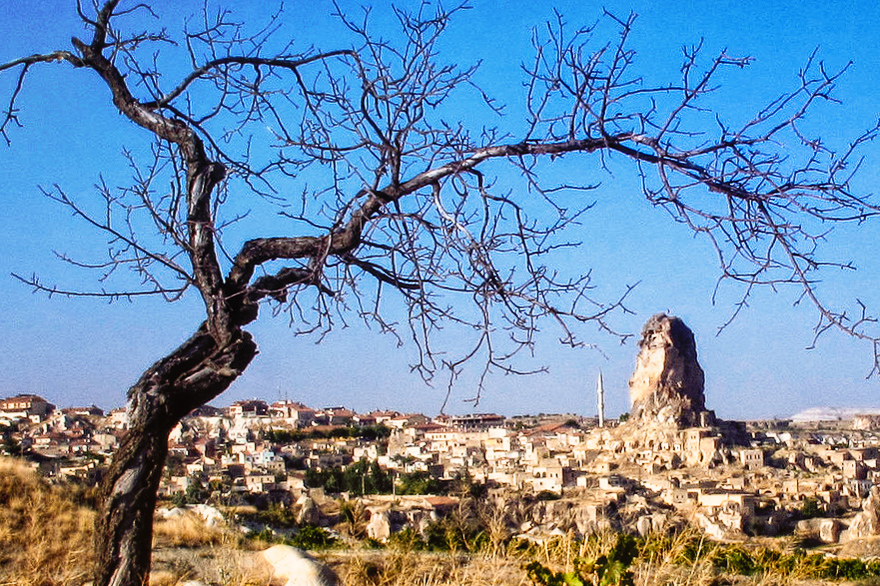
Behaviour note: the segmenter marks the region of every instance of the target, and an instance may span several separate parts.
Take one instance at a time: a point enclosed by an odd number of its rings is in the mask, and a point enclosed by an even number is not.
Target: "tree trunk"
[[[102,505],[96,528],[96,586],[140,586],[147,583],[151,557],[153,518],[157,494],[168,449],[168,434],[186,414],[223,392],[244,370],[256,354],[256,347],[249,334],[241,330],[232,331],[231,342],[219,348],[204,325],[179,348],[147,370],[129,391],[129,428],[114,456],[102,486]]]

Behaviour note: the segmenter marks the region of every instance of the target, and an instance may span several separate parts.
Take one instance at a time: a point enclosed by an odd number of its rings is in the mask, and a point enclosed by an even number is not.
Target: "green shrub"
[[[601,586],[634,586],[634,574],[629,569],[633,562],[638,556],[638,542],[634,537],[622,533],[617,535],[616,543],[608,552],[594,559],[575,558],[575,570],[571,572],[555,572],[535,561],[524,566],[528,577],[536,584],[543,586],[586,586],[587,584]]]
[[[335,546],[338,540],[322,528],[312,525],[303,525],[296,534],[284,540],[286,544],[302,549],[310,550],[325,549]]]
[[[819,499],[815,497],[810,497],[805,500],[800,512],[800,516],[804,519],[814,518],[823,516],[824,512],[821,507]]]
[[[428,545],[414,529],[408,527],[391,535],[389,541],[389,545],[407,551],[421,551],[429,549]]]
[[[727,574],[734,575],[750,576],[757,572],[758,566],[749,551],[742,547],[736,546],[730,546],[716,549],[712,557],[713,566],[718,570]]]

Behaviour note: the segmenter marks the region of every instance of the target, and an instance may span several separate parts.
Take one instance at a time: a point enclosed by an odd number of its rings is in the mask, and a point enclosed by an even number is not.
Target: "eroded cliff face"
[[[630,381],[631,418],[635,421],[656,423],[681,427],[699,425],[701,411],[705,411],[704,382],[704,373],[698,362],[694,335],[680,318],[658,314],[651,317],[644,326],[634,372]]]

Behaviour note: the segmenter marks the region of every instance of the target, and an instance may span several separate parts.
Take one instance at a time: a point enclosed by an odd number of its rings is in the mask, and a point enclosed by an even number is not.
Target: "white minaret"
[[[604,427],[604,390],[603,379],[601,369],[598,376],[597,393],[598,422],[598,427]]]

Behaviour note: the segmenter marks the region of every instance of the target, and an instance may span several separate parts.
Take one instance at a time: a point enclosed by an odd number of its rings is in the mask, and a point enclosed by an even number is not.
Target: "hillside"
[[[477,531],[472,538],[459,542],[453,532],[434,544],[413,531],[401,531],[385,544],[356,538],[343,522],[332,533],[341,537],[324,542],[314,554],[337,572],[342,586],[401,586],[416,583],[426,586],[487,586],[545,584],[595,582],[597,562],[621,547],[623,535],[604,530],[583,540],[567,533],[538,541],[510,539],[493,540],[489,530]],[[790,539],[754,539],[742,544],[714,544],[705,540],[697,531],[687,530],[638,538],[627,537],[632,558],[620,563],[621,579],[631,572],[629,581],[610,581],[607,585],[658,586],[666,584],[705,586],[719,584],[796,586],[844,582],[875,586],[880,582],[880,560],[874,540],[863,551],[848,550],[850,558],[825,556],[822,552],[802,549]],[[0,586],[78,586],[88,583],[94,511],[89,507],[90,493],[73,484],[49,484],[21,462],[0,458]],[[281,509],[261,517],[268,524],[257,533],[244,537],[239,525],[245,513],[241,507],[224,510],[225,521],[206,522],[197,515],[198,507],[158,516],[154,544],[154,565],[150,583],[156,586],[181,586],[194,583],[228,586],[247,584],[273,585],[264,566],[260,567],[258,552],[273,543],[296,543],[296,537],[329,533],[297,522],[287,536],[268,521],[290,521]],[[460,518],[459,523],[480,525],[488,519]],[[353,527],[356,519],[346,521]]]

